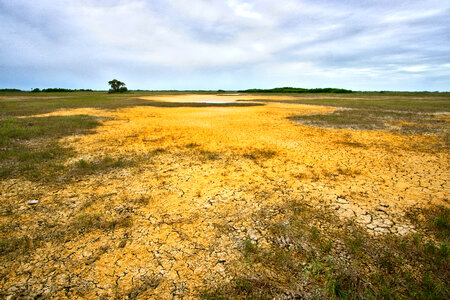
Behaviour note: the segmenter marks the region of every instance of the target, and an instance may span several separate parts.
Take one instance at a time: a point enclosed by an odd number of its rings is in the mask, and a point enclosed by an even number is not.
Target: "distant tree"
[[[31,92],[36,93],[40,92],[40,89],[38,88],[34,88],[36,89],[31,90]]]
[[[110,81],[107,83],[111,86],[111,90],[110,88],[109,93],[122,93],[127,91],[129,90],[125,87],[125,83],[120,81],[116,79],[114,79]]]
[[[323,88],[307,89],[303,88],[285,87],[280,87],[282,88],[264,89],[254,89],[242,90],[238,92],[247,93],[350,93],[354,92],[352,90],[333,88]]]
[[[50,93],[57,92],[61,92],[59,93],[68,92],[72,92],[76,90],[61,88],[45,88],[47,89],[42,89],[41,92],[52,92]]]

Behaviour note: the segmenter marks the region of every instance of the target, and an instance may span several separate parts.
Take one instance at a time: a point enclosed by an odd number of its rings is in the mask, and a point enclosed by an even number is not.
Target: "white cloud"
[[[244,17],[254,19],[262,19],[263,17],[261,14],[254,11],[252,6],[250,3],[237,0],[228,0],[227,2],[230,7],[231,7],[233,11],[236,16]]]
[[[221,82],[228,88],[242,88],[256,86],[294,85],[327,86],[334,84],[349,88],[379,86],[388,82],[391,89],[414,89],[420,80],[434,90],[447,88],[442,84],[449,81],[450,41],[450,4],[434,1],[410,1],[407,6],[403,1],[334,1],[286,0],[282,1],[194,0],[109,0],[44,0],[37,2],[26,0],[0,0],[0,67],[8,71],[0,75],[0,82],[3,86],[15,84],[24,87],[39,84],[39,78],[69,78],[76,87],[102,88],[97,83],[114,74],[128,76],[136,88],[158,88],[145,86],[150,82],[157,82],[163,88],[221,88]],[[408,76],[414,76],[414,83],[408,83]],[[24,70],[36,75],[24,75]]]
[[[420,66],[411,66],[400,68],[400,70],[403,70],[407,72],[411,72],[415,73],[418,72],[422,72],[428,70],[429,67],[424,65]]]

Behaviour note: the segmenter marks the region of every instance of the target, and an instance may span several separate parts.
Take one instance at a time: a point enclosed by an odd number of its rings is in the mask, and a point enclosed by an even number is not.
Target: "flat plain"
[[[205,299],[382,298],[428,298],[444,299],[449,297],[449,159],[450,95],[446,93],[367,93],[337,94],[199,94],[136,92],[121,95],[78,93],[4,93],[0,97],[0,294],[6,298],[45,298],[162,299],[201,298]]]

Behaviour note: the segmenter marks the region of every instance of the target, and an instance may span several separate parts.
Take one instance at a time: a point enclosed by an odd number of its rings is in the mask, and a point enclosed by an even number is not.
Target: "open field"
[[[186,298],[225,299],[360,298],[402,298],[445,299],[449,297],[449,159],[450,95],[441,93],[356,93],[347,95],[216,95],[211,93],[162,95],[158,93],[142,92],[119,95],[86,92],[37,94],[13,93],[0,95],[0,296],[14,298],[34,297],[123,299],[148,298],[171,299]],[[28,200],[39,200],[37,204],[28,204]]]

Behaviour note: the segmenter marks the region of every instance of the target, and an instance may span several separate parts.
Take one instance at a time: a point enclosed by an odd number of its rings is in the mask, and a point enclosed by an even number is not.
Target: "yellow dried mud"
[[[49,218],[61,223],[68,222],[79,214],[96,214],[107,218],[124,214],[132,218],[132,224],[109,231],[95,230],[75,237],[64,243],[51,243],[35,250],[28,261],[12,261],[2,266],[2,289],[6,295],[52,295],[57,298],[125,297],[138,290],[143,298],[196,298],[199,292],[217,282],[228,282],[239,271],[240,245],[246,239],[258,240],[264,246],[267,234],[257,226],[261,211],[277,214],[273,207],[286,201],[302,200],[315,207],[331,209],[343,218],[351,218],[375,234],[391,233],[404,234],[414,229],[403,216],[411,208],[439,204],[448,205],[448,152],[430,145],[437,142],[432,138],[396,135],[389,132],[322,129],[294,123],[286,118],[293,115],[331,112],[334,108],[273,103],[264,106],[185,108],[136,107],[110,111],[94,109],[79,109],[55,112],[47,115],[85,114],[109,117],[93,134],[64,138],[59,142],[76,148],[77,157],[66,161],[69,166],[81,159],[94,160],[107,156],[136,159],[137,165],[86,176],[80,181],[58,187],[8,179],[0,184],[0,201],[11,203],[19,213],[22,231],[39,228],[40,220]],[[212,101],[234,101],[250,97],[207,95],[145,97],[150,100],[179,102]],[[29,206],[24,195],[34,195],[41,201],[37,206]],[[10,221],[9,216],[1,216],[2,225]],[[136,201],[144,198],[148,201],[138,205]]]

